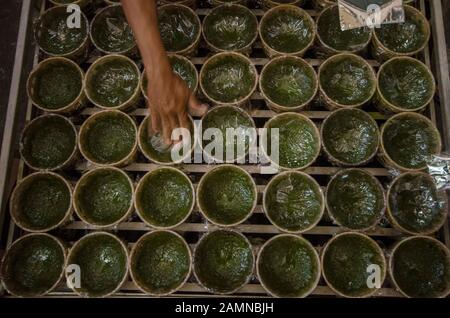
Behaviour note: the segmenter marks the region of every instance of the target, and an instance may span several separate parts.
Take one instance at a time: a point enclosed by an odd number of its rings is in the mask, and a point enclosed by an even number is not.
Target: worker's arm
[[[201,104],[191,92],[185,82],[173,72],[166,53],[159,31],[157,17],[156,0],[121,0],[126,17],[132,29],[144,63],[148,80],[148,96],[151,113],[152,125],[154,130],[163,134],[164,142],[168,144],[172,143],[171,138],[172,130],[179,127],[188,128],[188,113],[200,116],[206,112],[207,106]]]

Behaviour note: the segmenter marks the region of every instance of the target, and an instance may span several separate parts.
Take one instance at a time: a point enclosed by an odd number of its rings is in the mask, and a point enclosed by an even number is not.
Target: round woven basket
[[[41,32],[41,28],[44,27],[44,20],[48,18],[49,20],[53,14],[65,14],[69,15],[66,10],[66,5],[58,5],[47,10],[38,18],[34,25],[34,37],[36,42],[39,46],[40,50],[46,55],[52,57],[63,57],[68,58],[75,61],[75,62],[80,63],[87,59],[88,56],[90,43],[89,38],[89,21],[85,14],[81,11],[81,21],[85,26],[87,31],[85,36],[82,42],[78,47],[71,51],[63,54],[58,54],[52,53],[43,48],[40,44],[39,40]],[[85,3],[89,3],[89,0],[78,0],[79,4]]]
[[[29,98],[36,107],[45,112],[50,113],[61,114],[65,115],[70,114],[77,111],[81,109],[86,105],[87,101],[84,88],[85,80],[85,76],[84,71],[80,68],[78,64],[69,59],[62,57],[53,57],[44,60],[38,64],[34,70],[30,74],[27,81],[27,93]],[[35,87],[39,74],[44,71],[53,64],[59,64],[62,63],[66,64],[76,68],[79,73],[82,84],[80,91],[78,95],[73,101],[66,105],[57,109],[50,109],[41,104],[36,97],[37,92]]]
[[[308,13],[304,10],[296,6],[292,5],[279,5],[267,11],[263,16],[260,22],[259,27],[259,36],[261,40],[263,48],[267,56],[271,58],[282,55],[290,55],[302,57],[306,52],[314,43],[317,31],[315,22]],[[292,12],[297,14],[301,16],[308,21],[308,23],[311,27],[313,35],[307,45],[299,51],[290,53],[282,52],[276,50],[269,45],[264,39],[262,31],[264,25],[269,18],[275,14],[280,12]]]
[[[436,84],[433,73],[431,71],[425,64],[418,60],[407,56],[402,57],[395,57],[382,64],[378,72],[377,79],[377,87],[376,100],[374,104],[382,113],[388,114],[406,112],[419,112],[423,110],[430,104],[434,97],[434,94],[436,90]],[[431,91],[434,93],[430,95],[428,100],[421,105],[413,109],[405,109],[395,105],[388,101],[386,97],[382,93],[380,87],[380,77],[385,68],[391,63],[394,63],[400,60],[410,61],[425,69],[432,85]]]
[[[318,74],[319,82],[319,100],[323,103],[325,107],[331,111],[338,109],[347,108],[356,108],[361,107],[365,104],[371,101],[376,91],[376,74],[374,70],[370,64],[365,60],[361,57],[357,55],[348,53],[342,53],[333,56],[329,58],[322,63],[319,68]],[[326,67],[332,62],[339,60],[346,59],[349,58],[356,60],[369,70],[371,79],[372,85],[370,96],[363,101],[355,104],[349,105],[344,105],[337,102],[330,98],[326,93],[324,88],[321,83],[321,74]]]
[[[396,52],[388,48],[382,43],[377,34],[375,29],[374,33],[372,40],[372,54],[377,60],[381,61],[385,61],[393,57],[404,56],[413,56],[421,52],[425,48],[429,41],[431,34],[431,30],[430,25],[428,21],[424,15],[418,10],[411,6],[405,5],[404,7],[406,15],[411,15],[413,19],[419,23],[421,30],[425,35],[425,40],[421,47],[416,50],[410,52],[402,53]]]
[[[432,121],[426,117],[416,113],[406,112],[395,115],[391,117],[385,122],[381,128],[381,137],[380,148],[378,154],[378,159],[382,165],[389,169],[395,169],[403,172],[407,172],[422,171],[428,168],[426,165],[421,168],[416,169],[412,169],[402,166],[391,159],[386,150],[384,145],[383,136],[385,132],[387,126],[393,121],[406,116],[415,117],[428,123],[429,126],[434,133],[436,137],[437,145],[436,154],[439,154],[442,148],[442,143],[439,131],[437,129],[434,125]]]

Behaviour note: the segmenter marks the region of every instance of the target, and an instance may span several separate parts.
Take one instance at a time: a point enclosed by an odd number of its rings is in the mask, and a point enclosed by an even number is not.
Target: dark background
[[[2,139],[4,123],[8,101],[11,76],[14,61],[16,40],[19,25],[21,6],[22,0],[0,0],[0,144]]]
[[[0,143],[2,139],[4,123],[9,94],[9,90],[12,70],[14,63],[15,48],[21,9],[22,0],[0,0]],[[450,19],[445,19],[447,30],[446,34],[447,42],[447,50],[450,57]],[[450,17],[450,0],[442,0],[445,12],[444,17]],[[430,0],[434,2],[438,0]]]

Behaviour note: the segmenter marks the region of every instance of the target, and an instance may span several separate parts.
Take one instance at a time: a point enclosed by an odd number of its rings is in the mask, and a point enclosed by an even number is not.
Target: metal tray
[[[10,219],[8,209],[9,196],[15,184],[30,172],[20,159],[18,152],[18,144],[20,133],[26,123],[41,113],[26,98],[25,82],[30,71],[42,58],[32,36],[32,22],[46,6],[45,1],[23,0],[21,19],[12,81],[0,161],[0,258],[2,248],[7,248],[12,242],[23,234]],[[431,68],[438,82],[438,93],[435,99],[426,110],[426,114],[438,127],[443,138],[445,150],[450,152],[450,109],[444,107],[450,103],[450,84],[441,1],[437,0],[416,0],[415,4],[430,20],[432,28],[432,38],[429,44],[419,58]],[[235,229],[245,234],[252,242],[256,253],[263,242],[279,232],[265,217],[260,202],[260,197],[258,206],[249,220]],[[205,221],[196,209],[192,216],[183,224],[176,229],[193,247],[203,233],[217,228]],[[139,220],[136,215],[132,219],[111,230],[131,246],[138,238],[151,229]],[[303,235],[319,249],[331,236],[345,230],[324,220],[314,228]],[[65,227],[52,233],[70,244],[93,229],[76,219]],[[306,169],[306,173],[312,175],[322,186],[326,186],[329,177],[341,169],[332,166],[321,156],[312,167]],[[382,247],[389,247],[403,235],[388,225],[378,227],[367,234],[379,242]],[[263,126],[265,121],[274,115],[266,106],[260,94],[256,93],[251,98],[252,106],[250,112],[259,127]],[[136,181],[147,172],[159,166],[146,161],[141,155],[138,161],[124,168]],[[186,285],[173,296],[186,297],[198,296],[203,297],[213,296],[200,287],[192,275]],[[233,297],[265,297],[267,294],[254,275],[250,283],[237,292]],[[197,183],[200,177],[213,166],[205,164],[188,164],[178,167],[184,171]],[[389,183],[390,173],[376,161],[362,168],[377,176],[385,186]],[[253,175],[261,194],[271,176],[259,175],[259,166],[255,164],[240,165]],[[145,297],[130,279],[114,297]],[[250,58],[259,70],[269,61],[261,50],[261,45],[257,42]],[[83,160],[72,170],[66,172],[71,182],[76,182],[82,172],[94,168]],[[320,108],[301,112],[319,124],[330,112]],[[399,293],[386,281],[383,287],[377,292],[376,297],[400,297]],[[77,296],[63,284],[46,297],[75,297]],[[322,279],[311,296],[335,296]],[[78,124],[99,110],[91,106],[72,118]],[[449,222],[435,235],[450,248]],[[191,60],[199,69],[210,52],[201,48],[198,55]],[[130,113],[139,123],[148,112],[143,102],[141,107]],[[364,107],[380,124],[387,118],[370,107]],[[315,68],[324,61],[307,53],[306,60]],[[195,11],[202,18],[211,10],[202,8]],[[259,19],[264,11],[252,9]],[[314,18],[319,13],[313,10],[307,10]],[[376,69],[379,65],[377,61],[368,60]],[[95,51],[90,58],[90,62],[96,58]]]

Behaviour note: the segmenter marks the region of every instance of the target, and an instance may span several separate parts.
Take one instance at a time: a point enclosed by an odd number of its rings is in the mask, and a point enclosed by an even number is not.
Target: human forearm
[[[134,33],[136,41],[140,51],[149,78],[158,77],[171,70],[165,49],[160,35],[158,26],[156,2],[155,0],[121,0],[125,14]]]

